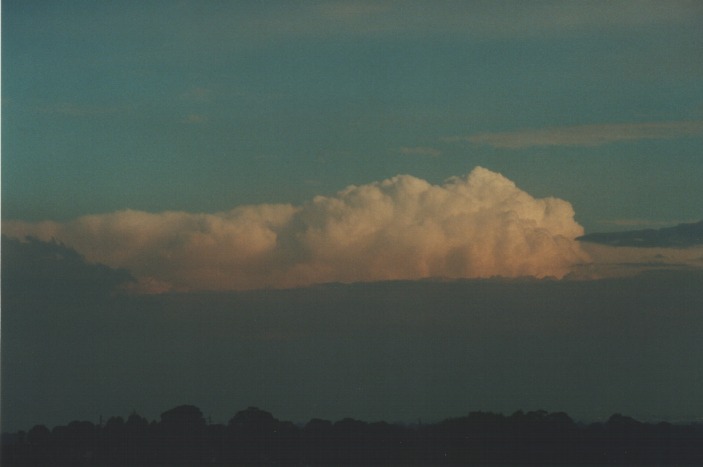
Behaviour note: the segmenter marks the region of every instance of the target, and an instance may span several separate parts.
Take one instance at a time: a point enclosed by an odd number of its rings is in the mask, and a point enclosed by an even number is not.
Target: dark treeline
[[[703,463],[703,424],[642,423],[623,415],[614,415],[605,423],[578,424],[565,413],[517,412],[509,416],[493,413],[477,412],[431,424],[402,425],[383,422],[369,423],[349,418],[334,422],[314,418],[302,427],[287,421],[279,421],[266,411],[251,407],[236,414],[227,425],[207,423],[200,409],[190,405],[183,405],[162,413],[159,421],[149,421],[134,412],[126,419],[113,417],[98,425],[87,421],[77,421],[50,429],[43,425],[34,426],[28,432],[7,433],[3,435],[2,465],[154,465],[186,464],[190,465],[272,463],[294,464],[373,463],[427,464],[448,463],[577,463],[581,464],[628,463]]]

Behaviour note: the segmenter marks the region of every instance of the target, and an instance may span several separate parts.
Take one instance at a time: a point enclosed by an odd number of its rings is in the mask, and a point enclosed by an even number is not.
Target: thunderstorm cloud
[[[150,213],[131,210],[82,217],[63,223],[49,221],[34,223],[12,221],[4,222],[3,233],[15,237],[31,236],[44,240],[54,239],[74,248],[88,260],[128,270],[149,290],[239,290],[269,287],[293,287],[328,282],[348,282],[435,277],[447,278],[512,277],[562,277],[587,258],[575,238],[584,234],[583,229],[574,219],[571,203],[555,198],[535,198],[498,173],[477,167],[464,178],[454,177],[437,186],[413,176],[403,175],[360,186],[352,185],[331,196],[318,196],[299,206],[287,204],[267,204],[236,207],[230,211],[211,214],[179,212]]]

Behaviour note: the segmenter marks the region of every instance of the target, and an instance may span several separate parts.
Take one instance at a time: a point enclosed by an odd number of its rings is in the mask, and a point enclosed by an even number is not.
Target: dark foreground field
[[[227,425],[207,423],[198,407],[183,405],[162,413],[159,421],[149,421],[134,412],[126,419],[113,417],[97,425],[87,421],[77,421],[50,429],[43,425],[34,426],[29,431],[3,434],[2,465],[185,465],[289,464],[293,465],[368,464],[400,465],[407,464],[568,464],[589,465],[616,464],[703,464],[703,424],[642,423],[623,415],[613,415],[604,423],[579,424],[564,413],[517,412],[509,416],[480,412],[435,423],[406,425],[381,422],[370,423],[349,418],[334,422],[315,418],[302,425],[277,420],[268,412],[252,407],[237,413]]]

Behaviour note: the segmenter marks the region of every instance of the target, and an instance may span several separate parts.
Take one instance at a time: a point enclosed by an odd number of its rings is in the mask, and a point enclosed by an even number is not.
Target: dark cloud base
[[[22,240],[2,235],[2,291],[5,301],[24,296],[51,301],[64,301],[92,297],[100,299],[115,293],[122,286],[135,281],[132,275],[124,269],[116,269],[100,264],[88,264],[84,258],[73,249],[55,241],[45,242],[32,237],[27,237]]]
[[[673,227],[657,229],[649,229],[608,233],[592,233],[577,238],[577,240],[613,246],[636,247],[669,247],[676,248],[689,247],[703,244],[703,221],[695,223],[684,223]]]
[[[523,280],[399,281],[344,285],[330,284],[300,289],[134,296],[113,293],[129,276],[102,268],[93,282],[64,280],[61,287],[48,288],[45,281],[64,276],[57,259],[46,274],[21,274],[23,261],[3,261],[2,370],[2,418],[4,430],[25,429],[39,423],[58,425],[73,419],[95,420],[102,415],[140,413],[151,419],[164,407],[194,403],[217,423],[244,406],[263,406],[285,419],[303,421],[315,417],[338,419],[349,416],[366,420],[436,420],[475,410],[511,413],[517,409],[564,411],[581,420],[603,419],[619,411],[643,420],[694,420],[703,412],[703,376],[697,356],[703,354],[703,271],[659,271],[628,278],[588,281]],[[15,254],[4,244],[3,255]]]

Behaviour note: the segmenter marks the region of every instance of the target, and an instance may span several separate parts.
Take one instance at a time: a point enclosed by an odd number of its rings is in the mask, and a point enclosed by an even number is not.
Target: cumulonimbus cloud
[[[466,136],[456,136],[444,138],[446,142],[464,141],[476,144],[484,144],[498,148],[511,149],[519,149],[536,146],[596,146],[621,141],[649,139],[668,139],[703,135],[703,121],[682,121],[678,122],[660,122],[613,124],[600,124],[520,130],[508,132],[482,133]]]
[[[498,173],[478,167],[465,177],[449,179],[441,185],[433,185],[421,179],[406,175],[360,186],[350,186],[332,196],[319,196],[300,206],[284,204],[242,206],[227,212],[212,214],[177,212],[150,213],[130,210],[81,217],[66,223],[9,221],[3,224],[3,232],[12,236],[33,236],[46,240],[53,238],[74,248],[89,260],[127,269],[144,282],[157,288],[206,289],[249,289],[265,287],[292,287],[332,281],[349,282],[432,277],[467,278],[506,276],[562,277],[585,258],[575,238],[583,234],[583,228],[575,222],[572,206],[568,202],[554,198],[536,199]]]

